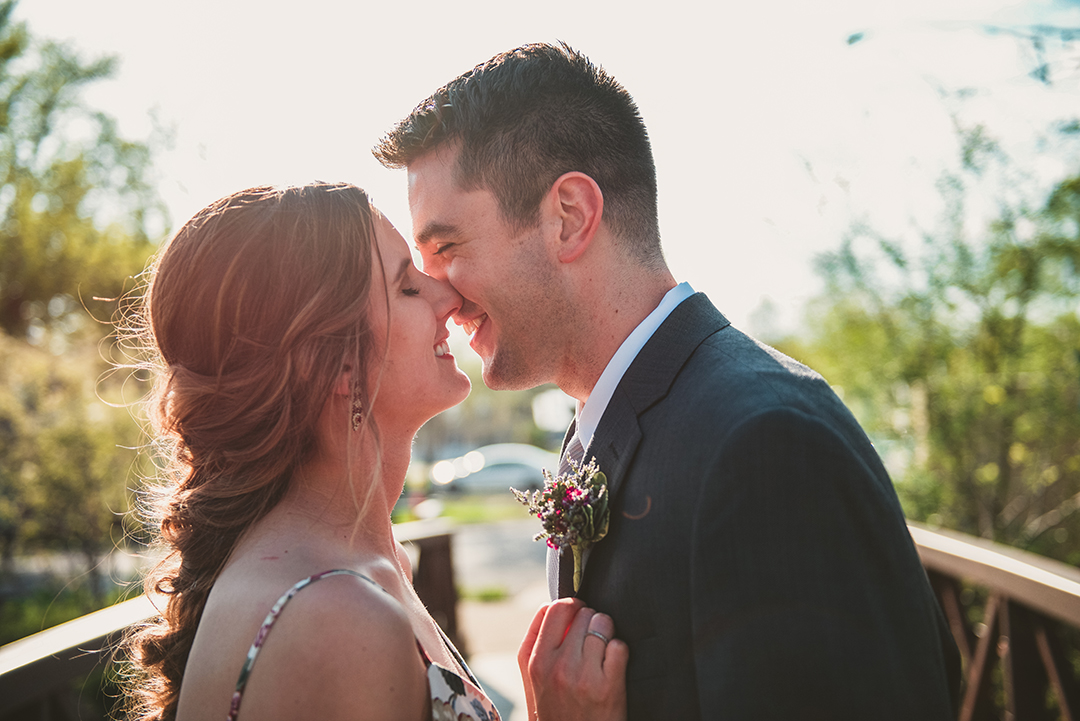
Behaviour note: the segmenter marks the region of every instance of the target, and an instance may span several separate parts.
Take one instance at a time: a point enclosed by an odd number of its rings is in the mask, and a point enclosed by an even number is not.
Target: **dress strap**
[[[479,681],[474,675],[463,657],[437,622],[435,625],[442,639],[445,646],[450,652],[460,668],[464,671],[468,679],[471,683],[479,688],[481,685]],[[428,656],[424,653],[425,658]]]
[[[245,687],[257,656],[271,628],[276,621],[285,605],[301,590],[311,584],[326,577],[342,575],[350,575],[365,580],[381,590],[386,591],[380,585],[365,575],[348,569],[336,569],[323,572],[306,578],[296,583],[277,600],[263,622],[254,641],[249,649],[238,680],[232,699],[227,721],[235,721],[237,716]]]

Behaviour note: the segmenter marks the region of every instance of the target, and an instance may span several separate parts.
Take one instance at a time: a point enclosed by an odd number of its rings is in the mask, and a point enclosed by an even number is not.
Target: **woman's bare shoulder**
[[[348,575],[324,578],[296,595],[282,612],[272,632],[267,637],[244,694],[244,705],[251,704],[249,718],[267,719],[308,717],[326,719],[420,719],[427,705],[426,671],[406,612],[392,596],[368,580]]]
[[[427,705],[426,670],[406,612],[395,598],[372,582],[351,574],[324,577],[298,591],[283,607],[262,642],[243,693],[239,719],[256,718],[269,720],[304,717],[331,719],[422,719]],[[246,657],[241,655],[236,664],[236,678]]]

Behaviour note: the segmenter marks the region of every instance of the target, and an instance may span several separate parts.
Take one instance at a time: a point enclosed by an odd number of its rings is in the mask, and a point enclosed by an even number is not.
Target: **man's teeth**
[[[434,348],[436,357],[441,357],[445,355],[450,353],[450,350],[448,342],[444,340],[438,344]]]
[[[473,335],[486,319],[487,318],[486,314],[472,320],[463,323],[461,327],[465,331],[467,335]]]

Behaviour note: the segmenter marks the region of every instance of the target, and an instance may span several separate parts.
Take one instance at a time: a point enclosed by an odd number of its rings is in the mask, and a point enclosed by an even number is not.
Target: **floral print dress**
[[[433,662],[417,640],[417,646],[427,668],[428,684],[431,697],[432,721],[502,721],[493,704],[480,688],[478,681],[471,672],[460,655],[443,633],[443,640],[455,659],[466,672],[468,678],[462,678],[452,671]],[[317,574],[299,581],[281,596],[273,606],[260,628],[244,662],[232,699],[227,721],[235,721],[239,710],[244,690],[257,656],[270,630],[286,604],[303,588],[323,578],[338,575],[351,575],[362,579],[382,589],[379,585],[365,575],[346,569],[336,569]]]

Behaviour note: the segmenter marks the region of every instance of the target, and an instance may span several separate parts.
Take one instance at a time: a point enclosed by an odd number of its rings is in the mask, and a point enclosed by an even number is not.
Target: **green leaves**
[[[0,562],[17,553],[59,548],[86,558],[88,575],[93,578],[101,555],[115,549],[128,529],[129,488],[137,483],[141,431],[124,406],[145,391],[136,380],[123,389],[125,378],[101,379],[108,366],[102,359],[101,338],[108,333],[117,298],[131,288],[166,228],[165,213],[151,182],[151,145],[122,139],[112,118],[87,106],[83,99],[86,88],[113,75],[115,58],[85,59],[66,44],[38,40],[24,24],[13,22],[14,0],[0,0]]]
[[[1080,562],[1080,272],[1080,174],[1060,182],[1038,203],[1024,204],[1013,182],[1022,176],[983,127],[976,127],[960,137],[962,174],[947,177],[940,183],[947,213],[938,228],[919,231],[923,245],[884,236],[867,224],[854,224],[838,250],[819,259],[818,266],[829,291],[812,305],[807,321],[813,337],[785,349],[817,369],[839,389],[887,461],[908,515],[1030,549],[1070,562]],[[978,227],[967,214],[967,198],[992,169],[1007,181],[993,220]]]
[[[602,539],[607,533],[610,519],[609,504],[609,497],[607,491],[607,480],[604,473],[597,471],[590,479],[591,485],[597,489],[595,495],[596,501],[583,508],[585,522],[584,522],[579,536],[588,543],[594,543]]]
[[[134,484],[141,433],[125,408],[109,406],[97,394],[118,395],[121,379],[97,383],[98,369],[82,355],[58,357],[0,334],[0,556],[43,549],[63,549],[94,558],[115,548],[123,537],[129,503],[128,488]]]
[[[87,86],[111,77],[116,65],[114,57],[86,61],[66,45],[35,40],[24,25],[11,22],[13,2],[0,3],[0,259],[0,331],[25,338],[35,324],[49,334],[67,335],[63,320],[35,311],[59,295],[78,299],[93,318],[108,321],[116,304],[95,298],[117,298],[132,285],[131,277],[140,273],[154,247],[154,240],[166,230],[165,210],[151,184],[151,146],[119,137],[113,118],[85,106],[81,96]],[[82,329],[102,334],[92,323],[81,324]]]

